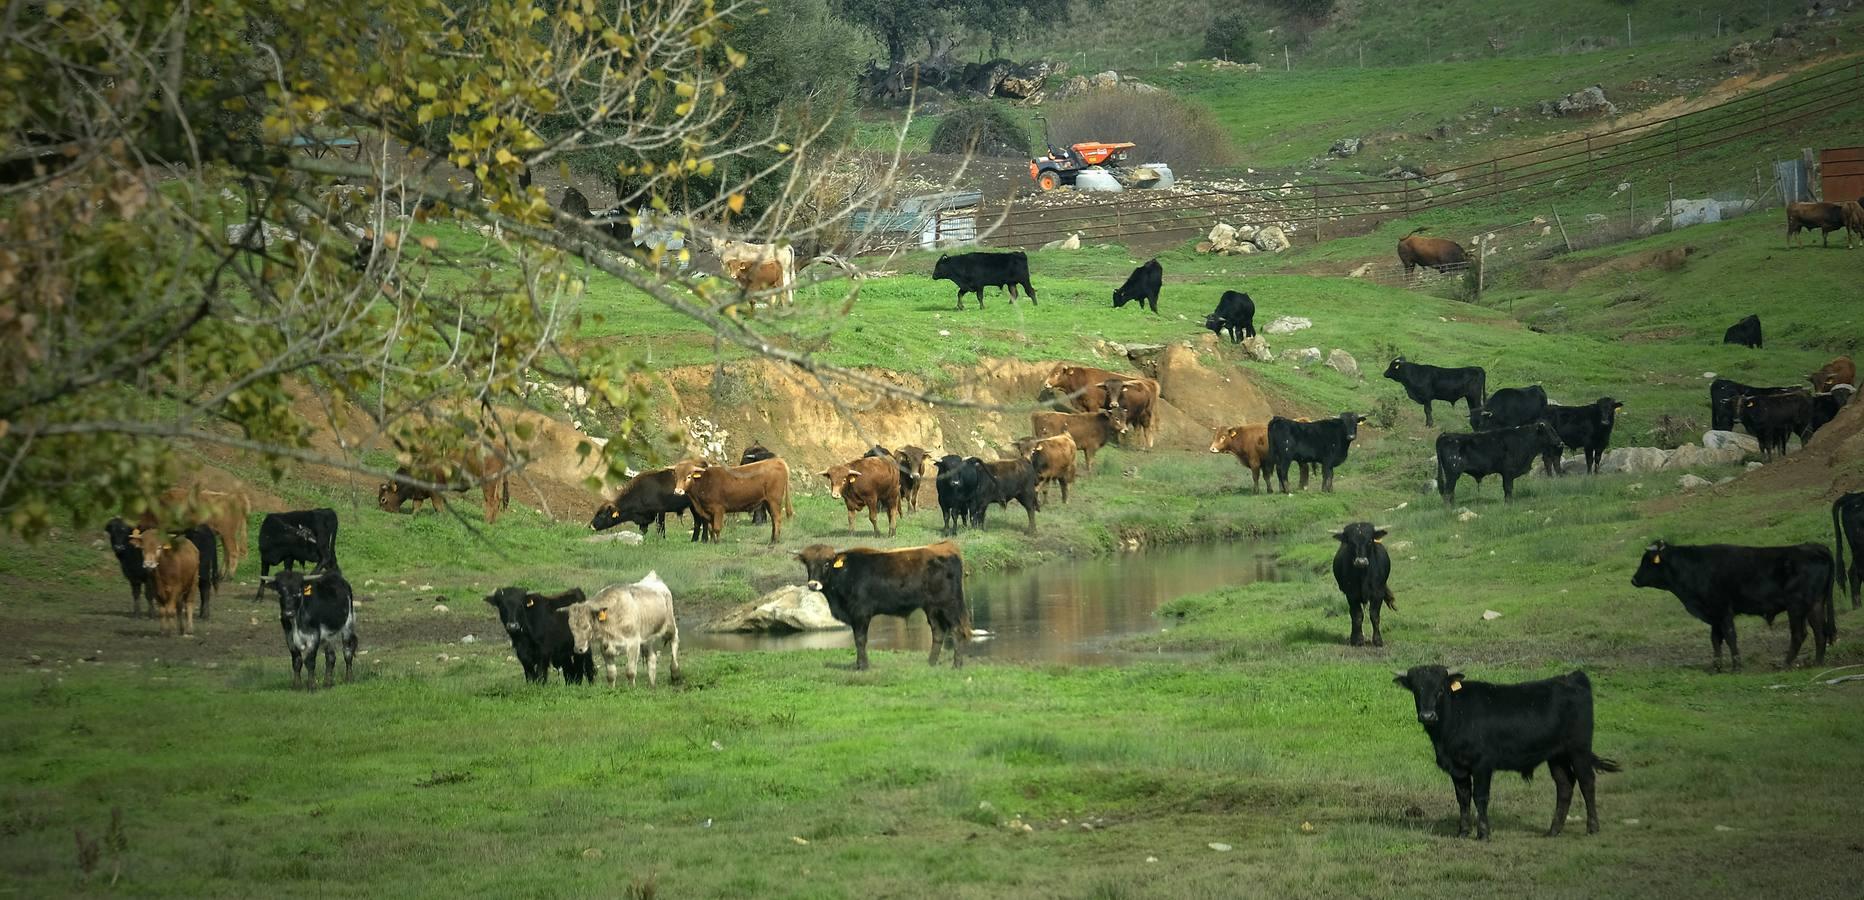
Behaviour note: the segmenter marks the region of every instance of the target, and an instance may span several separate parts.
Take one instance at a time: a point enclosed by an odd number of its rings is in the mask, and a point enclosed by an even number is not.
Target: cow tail
[[[1395,595],[1387,585],[1384,589],[1384,602],[1387,608],[1396,612],[1395,599]]]
[[[1614,760],[1601,757],[1595,754],[1592,754],[1591,764],[1593,769],[1600,772],[1615,773],[1622,771],[1622,766]]]
[[[197,605],[206,603],[212,588],[221,582],[221,570],[214,545],[216,541],[224,546],[226,542],[220,539],[210,527],[206,531],[209,542],[208,553],[202,554],[197,574],[201,596],[197,601]]]
[[[1846,541],[1843,532],[1841,520],[1841,513],[1842,499],[1838,502],[1833,502],[1832,517],[1834,529],[1834,547],[1837,561],[1834,577],[1847,571],[1845,562],[1844,551]]]
[[[951,576],[954,590],[958,598],[959,615],[954,630],[957,639],[967,641],[971,639],[973,635],[971,613],[964,591],[962,564],[957,565],[957,571]]]

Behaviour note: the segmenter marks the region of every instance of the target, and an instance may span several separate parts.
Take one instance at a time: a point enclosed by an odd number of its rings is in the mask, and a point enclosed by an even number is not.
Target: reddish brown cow
[[[1786,205],[1787,247],[1793,247],[1801,229],[1818,229],[1821,233],[1822,246],[1829,247],[1829,232],[1846,228],[1847,249],[1852,247],[1852,232],[1847,228],[1846,213],[1843,203],[1815,202],[1799,202]]]
[[[424,463],[413,467],[405,466],[397,468],[396,477],[378,486],[378,507],[385,511],[399,512],[404,504],[412,500],[417,513],[421,502],[429,502],[437,514],[445,506],[445,499],[441,494],[399,481],[404,478],[435,484],[448,484],[454,492],[467,492],[473,482],[478,482],[481,489],[485,519],[488,525],[496,523],[499,513],[509,505],[509,477],[504,460],[492,452],[470,452],[464,458],[464,462]],[[462,475],[470,480],[460,480]]]
[[[1103,369],[1067,364],[1058,364],[1045,381],[1045,388],[1057,395],[1060,401],[1076,411],[1085,412],[1094,412],[1107,408],[1109,401],[1105,387],[1107,381],[1117,379],[1122,381],[1132,377]]]
[[[727,513],[748,512],[763,506],[770,512],[772,533],[771,544],[780,540],[783,519],[794,514],[789,501],[789,467],[782,459],[771,459],[740,466],[714,466],[699,468],[688,462],[677,464],[675,494],[688,497],[697,520],[709,528],[709,541],[720,542]]]
[[[199,551],[185,535],[166,537],[160,528],[146,527],[132,532],[131,543],[142,551],[144,569],[151,576],[152,600],[165,632],[172,623],[177,635],[191,635],[195,606],[194,601],[200,562]]]
[[[1837,385],[1855,386],[1856,374],[1854,363],[1849,357],[1841,356],[1829,362],[1809,376],[1814,393],[1828,393]]]
[[[1446,239],[1418,236],[1425,228],[1416,228],[1397,242],[1397,253],[1408,277],[1419,266],[1435,268],[1440,272],[1446,272],[1463,267],[1467,259],[1464,248],[1455,242]]]
[[[1102,411],[1087,413],[1036,412],[1031,414],[1032,430],[1036,438],[1046,438],[1065,433],[1072,438],[1084,457],[1087,473],[1091,474],[1093,457],[1102,447],[1115,442],[1126,429],[1126,424],[1117,411]]]
[[[248,525],[251,513],[251,500],[242,492],[222,492],[202,489],[194,492],[176,486],[161,494],[161,503],[168,508],[193,513],[166,523],[170,530],[178,531],[198,525],[206,525],[219,536],[225,559],[222,575],[234,576],[247,547]]]
[[[1103,387],[1109,398],[1109,408],[1117,410],[1129,428],[1139,429],[1143,434],[1146,448],[1151,449],[1155,443],[1155,412],[1158,395],[1158,382],[1148,378],[1131,379],[1113,379],[1106,382]]]
[[[1062,503],[1067,504],[1070,486],[1075,478],[1075,455],[1077,447],[1070,435],[1063,433],[1038,440],[1032,440],[1028,450],[1024,452],[1034,469],[1042,502],[1046,504],[1048,484],[1052,482],[1059,483]]]
[[[1841,204],[1843,217],[1847,230],[1850,235],[1860,239],[1864,239],[1864,206],[1858,201],[1846,201]]]
[[[834,466],[819,474],[828,481],[832,496],[842,500],[847,510],[849,533],[854,534],[855,513],[866,508],[875,534],[879,535],[877,513],[884,508],[889,520],[888,536],[894,536],[900,514],[900,464],[891,457],[863,457],[845,464]]]
[[[1268,452],[1267,423],[1234,426],[1217,430],[1208,451],[1212,453],[1230,453],[1252,473],[1252,493],[1259,493],[1260,483],[1272,476]],[[1309,464],[1300,462],[1302,476],[1304,483],[1308,473]]]
[[[899,466],[901,478],[901,492],[906,508],[916,511],[918,507],[917,496],[919,487],[924,480],[923,471],[924,463],[929,454],[927,450],[913,445],[908,445],[891,452]]]

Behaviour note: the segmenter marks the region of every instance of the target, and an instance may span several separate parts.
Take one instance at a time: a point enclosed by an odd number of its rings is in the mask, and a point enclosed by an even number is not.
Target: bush
[[[985,101],[958,107],[941,120],[930,138],[930,151],[936,153],[1025,158],[1030,157],[1028,132],[1018,120],[1002,106]]]
[[[1185,171],[1234,164],[1237,157],[1227,134],[1213,123],[1210,116],[1188,103],[1164,93],[1139,93],[1126,90],[1103,90],[1056,106],[1048,115],[1057,143],[1062,146],[1085,141],[1132,141],[1138,144],[1131,162],[1160,161]]]
[[[1219,58],[1237,62],[1255,62],[1255,54],[1247,18],[1240,13],[1231,12],[1217,14],[1208,26],[1201,55],[1207,58]]]

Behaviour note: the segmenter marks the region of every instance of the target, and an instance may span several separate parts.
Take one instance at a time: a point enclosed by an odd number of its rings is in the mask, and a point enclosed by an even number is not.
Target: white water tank
[[[1173,187],[1175,183],[1175,176],[1167,164],[1160,162],[1151,162],[1138,167],[1151,170],[1158,175],[1157,179],[1148,183],[1147,187],[1155,189],[1168,189]]]
[[[1077,173],[1075,185],[1076,189],[1083,192],[1122,192],[1125,187],[1110,173],[1100,168],[1090,168]]]

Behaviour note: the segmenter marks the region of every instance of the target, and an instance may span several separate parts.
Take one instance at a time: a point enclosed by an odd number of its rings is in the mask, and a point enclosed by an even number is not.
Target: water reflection
[[[990,638],[965,645],[965,655],[1023,662],[1054,662],[1072,664],[1106,664],[1129,661],[1136,657],[1111,648],[1116,639],[1166,626],[1153,615],[1158,606],[1180,596],[1254,582],[1282,580],[1268,547],[1250,542],[1169,549],[1084,560],[1067,560],[1015,571],[967,578],[966,588],[975,627],[989,631]],[[702,633],[694,623],[682,629],[683,643],[700,650],[769,650],[853,648],[848,629],[784,635]],[[870,628],[869,648],[926,651],[931,638],[922,614],[916,613],[910,619],[876,618]]]

